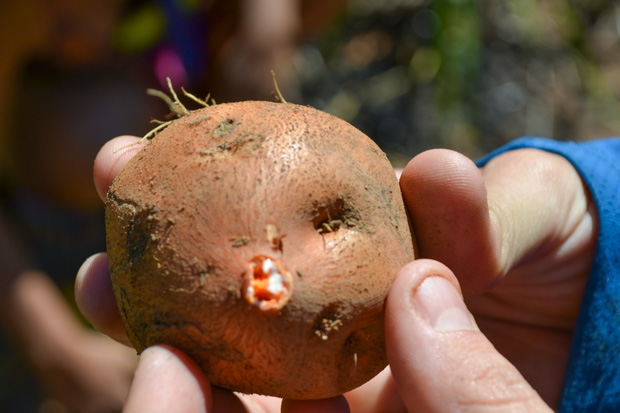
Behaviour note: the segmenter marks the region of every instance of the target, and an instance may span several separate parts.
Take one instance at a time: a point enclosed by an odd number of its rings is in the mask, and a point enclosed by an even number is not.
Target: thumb
[[[501,355],[478,329],[464,303],[454,274],[442,264],[436,261],[420,259],[410,263],[401,270],[391,289],[386,308],[386,337],[388,357],[393,375],[400,394],[409,411],[440,412],[484,409],[488,411],[550,411],[536,392],[525,380],[514,366]]]
[[[109,141],[102,147],[96,156],[93,169],[94,181],[96,189],[101,199],[105,201],[108,190],[116,176],[118,175],[126,163],[141,150],[148,141],[144,142],[138,137],[130,136],[120,136]]]

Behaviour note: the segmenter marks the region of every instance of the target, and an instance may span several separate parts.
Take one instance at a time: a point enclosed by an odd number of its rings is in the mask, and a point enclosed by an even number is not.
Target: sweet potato
[[[401,266],[414,258],[412,235],[395,175],[384,153],[366,135],[340,119],[306,106],[271,102],[242,102],[216,105],[192,112],[165,128],[123,168],[107,195],[106,214],[109,260],[115,293],[127,334],[138,352],[157,343],[171,344],[188,353],[201,367],[212,384],[238,391],[298,399],[318,399],[337,395],[363,384],[387,365],[384,343],[384,305],[391,283]]]

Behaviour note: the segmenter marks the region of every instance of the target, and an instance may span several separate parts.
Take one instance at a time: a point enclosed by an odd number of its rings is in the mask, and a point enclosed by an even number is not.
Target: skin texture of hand
[[[177,411],[334,411],[373,412],[394,411],[426,412],[461,411],[550,411],[548,406],[557,407],[576,317],[594,252],[597,226],[595,208],[575,169],[563,158],[539,150],[515,150],[494,158],[481,170],[463,156],[448,150],[433,150],[416,156],[401,174],[401,188],[415,230],[420,258],[404,267],[393,284],[386,306],[386,343],[391,366],[373,380],[343,397],[316,402],[282,401],[264,397],[240,396],[210,387],[191,360],[170,347],[155,347],[143,352],[126,409],[159,411],[144,406],[169,406],[192,403]],[[83,314],[101,331],[118,340],[127,342],[111,291],[105,254],[90,258],[81,269],[76,284],[76,296]],[[114,177],[142,145],[135,145],[113,152],[136,139],[124,136],[106,144],[95,162],[95,183],[103,199]],[[184,388],[192,390],[193,397],[178,397],[173,383],[187,382]]]
[[[402,173],[401,184],[406,204],[413,221],[421,257],[437,260],[447,265],[456,275],[465,294],[465,301],[480,328],[498,350],[511,361],[548,404],[557,408],[571,341],[583,293],[595,251],[597,228],[596,208],[575,169],[563,157],[534,149],[524,149],[507,152],[493,159],[481,170],[461,155],[445,150],[429,151],[414,158]]]

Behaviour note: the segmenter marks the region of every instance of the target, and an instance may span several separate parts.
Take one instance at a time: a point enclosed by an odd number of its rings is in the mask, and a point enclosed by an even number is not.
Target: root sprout
[[[274,85],[276,92],[274,95],[275,99],[281,103],[288,103],[284,98],[278,86],[276,79],[275,73],[272,69],[271,72]]]
[[[177,120],[188,115],[193,112],[193,110],[189,110],[180,100],[174,89],[170,78],[166,78],[170,96],[164,92],[156,89],[147,89],[147,94],[162,99],[168,106],[175,118],[168,121],[162,121],[154,119],[150,122],[158,124],[158,126],[152,129],[138,141],[132,144],[119,148],[114,152],[117,152],[130,146],[140,144],[147,140],[151,139],[162,130],[169,126]],[[215,100],[211,99],[212,103],[209,105],[210,94],[203,100],[188,92],[183,88],[181,88],[185,97],[190,99],[203,107],[207,107],[211,105],[216,105]]]

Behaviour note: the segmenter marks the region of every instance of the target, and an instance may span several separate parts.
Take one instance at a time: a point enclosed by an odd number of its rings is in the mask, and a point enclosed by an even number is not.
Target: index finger
[[[94,181],[96,189],[101,199],[105,201],[106,195],[114,179],[122,169],[126,163],[146,145],[149,141],[140,142],[142,139],[134,136],[120,136],[109,141],[101,148],[95,159],[93,172],[94,174]]]

